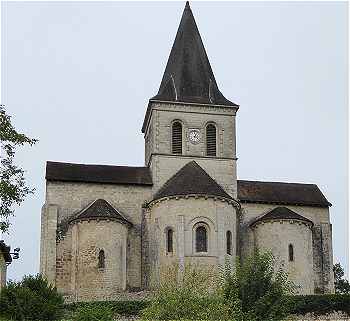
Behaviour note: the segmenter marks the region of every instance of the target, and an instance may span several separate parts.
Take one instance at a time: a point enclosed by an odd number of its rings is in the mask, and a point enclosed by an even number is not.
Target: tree
[[[24,174],[24,170],[14,164],[14,160],[16,148],[28,144],[32,146],[38,141],[36,139],[32,139],[23,134],[17,132],[11,123],[11,116],[7,115],[5,109],[4,105],[0,105],[0,129],[1,151],[0,174],[0,231],[4,232],[8,231],[10,224],[9,219],[14,213],[13,205],[15,204],[20,205],[24,200],[27,195],[34,192],[34,190],[26,185]]]
[[[288,280],[288,276],[281,268],[275,269],[277,261],[270,252],[262,253],[256,251],[253,255],[246,259],[242,264],[237,260],[235,272],[232,273],[230,269],[226,268],[223,289],[223,295],[227,304],[230,308],[230,313],[233,320],[242,321],[248,320],[251,321],[279,321],[288,318],[293,302],[290,296],[293,292],[295,287],[292,282]]]
[[[11,320],[21,321],[26,320],[46,321],[53,320],[60,320],[64,311],[64,301],[63,296],[59,293],[55,287],[48,283],[48,281],[39,274],[35,276],[26,276],[19,282],[9,281],[5,287],[1,289],[0,296],[0,317],[5,317]]]
[[[334,276],[335,292],[341,294],[350,294],[350,285],[349,281],[344,278],[344,271],[340,263],[336,263],[333,267]]]

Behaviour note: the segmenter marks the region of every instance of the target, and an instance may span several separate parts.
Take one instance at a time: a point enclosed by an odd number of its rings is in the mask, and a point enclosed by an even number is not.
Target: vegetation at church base
[[[271,253],[262,253],[256,252],[242,264],[237,261],[235,272],[232,272],[227,263],[224,271],[219,275],[191,266],[185,268],[182,279],[179,279],[176,268],[171,271],[165,271],[166,278],[161,282],[155,297],[150,304],[142,313],[142,320],[215,320],[254,321],[277,321],[284,320],[288,317],[292,302],[290,295],[293,291],[294,285],[288,281],[287,275],[280,269],[274,272],[275,261]]]
[[[220,292],[219,280],[217,274],[212,271],[208,268],[201,268],[197,266],[186,265],[183,272],[180,275],[178,265],[173,265],[162,269],[160,275],[159,285],[156,289],[155,295],[149,306],[143,310],[141,315],[143,320],[229,320],[229,308],[224,303],[224,299]]]
[[[99,304],[100,305],[94,304],[96,305],[87,305],[79,307],[74,314],[74,321],[110,321],[114,319],[114,313],[111,308],[107,305]]]
[[[56,288],[48,284],[47,280],[40,275],[34,276],[25,276],[21,282],[8,282],[7,286],[2,289],[0,293],[0,317],[21,321],[26,320],[43,320],[47,321],[52,320],[57,320],[62,317],[64,310],[64,301],[62,296],[57,292]]]
[[[300,295],[291,297],[292,304],[290,312],[293,314],[297,314],[304,315],[308,313],[312,313],[316,315],[323,315],[341,311],[349,315],[350,317],[350,295],[348,294],[344,295],[340,294],[326,294],[324,295]]]

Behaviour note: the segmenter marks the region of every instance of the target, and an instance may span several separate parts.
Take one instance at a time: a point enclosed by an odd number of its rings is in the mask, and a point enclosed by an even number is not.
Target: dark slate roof
[[[314,223],[310,220],[285,207],[277,207],[264,215],[255,220],[251,225],[255,225],[257,222],[275,220],[287,219],[292,220],[298,220],[313,224]]]
[[[154,200],[170,196],[181,196],[193,194],[198,195],[206,195],[217,196],[232,199],[215,180],[208,175],[195,161],[191,161],[184,166],[163,185],[153,198]]]
[[[12,258],[10,254],[10,246],[7,246],[3,240],[0,240],[0,251],[4,257],[6,263],[10,263],[12,262]]]
[[[112,165],[92,165],[78,164],[54,162],[48,161],[46,168],[46,180],[53,181],[83,182],[96,183],[126,184],[139,185],[152,185],[152,179],[150,171],[148,167],[110,166]]]
[[[166,67],[158,93],[152,100],[189,102],[194,103],[215,104],[229,106],[238,106],[226,99],[219,90],[197,26],[195,20],[188,2],[186,3],[181,20],[176,36]]]
[[[93,219],[108,219],[120,221],[120,222],[125,224],[132,225],[130,222],[111,205],[106,201],[102,199],[97,199],[88,206],[79,212],[75,215],[73,217],[69,222],[73,222],[77,221]]]
[[[238,105],[225,98],[219,89],[216,81],[191,9],[187,1],[168,60],[158,93],[149,101],[163,101],[222,105],[222,106],[238,108]],[[150,108],[148,108],[142,130],[144,132],[150,112]]]
[[[332,205],[327,200],[320,190],[317,185],[313,184],[290,183],[274,182],[263,182],[255,181],[237,180],[238,198],[241,203],[263,203],[291,205],[316,206],[323,207],[328,207]]]

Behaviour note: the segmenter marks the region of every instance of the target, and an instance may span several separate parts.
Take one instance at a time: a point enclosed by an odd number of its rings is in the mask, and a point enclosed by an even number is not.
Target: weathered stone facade
[[[152,277],[159,281],[161,267],[177,262],[181,270],[187,262],[216,268],[228,261],[234,266],[237,255],[243,260],[256,248],[271,250],[299,288],[299,293],[326,293],[334,291],[332,267],[332,235],[328,208],[330,204],[316,186],[303,184],[284,187],[276,187],[274,192],[268,191],[259,198],[255,182],[248,182],[248,192],[239,189],[237,182],[236,129],[236,114],[239,106],[225,99],[218,89],[190,9],[186,6],[173,49],[176,54],[171,54],[158,95],[150,100],[143,127],[145,142],[145,168],[70,164],[48,162],[46,176],[46,195],[41,218],[41,243],[40,270],[70,301],[118,299],[126,295],[149,289]],[[100,213],[95,215],[90,207],[97,199],[106,202],[119,216],[111,217]],[[270,213],[281,205],[287,207],[288,215],[274,216]],[[209,135],[207,129],[209,124],[214,126],[214,134]],[[73,219],[82,214],[85,219],[77,221]],[[265,215],[270,215],[268,221],[259,219]],[[174,132],[174,123],[178,124],[179,131]],[[195,139],[190,138],[192,133],[196,135]]]

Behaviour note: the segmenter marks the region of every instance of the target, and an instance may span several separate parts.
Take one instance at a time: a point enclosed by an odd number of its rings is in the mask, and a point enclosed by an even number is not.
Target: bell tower
[[[145,139],[145,164],[151,168],[153,179],[153,193],[157,192],[161,186],[181,168],[186,164],[194,160],[233,197],[237,197],[236,178],[236,137],[235,118],[239,106],[225,98],[218,87],[190,6],[187,1],[157,95],[150,99],[144,120],[142,129]]]

